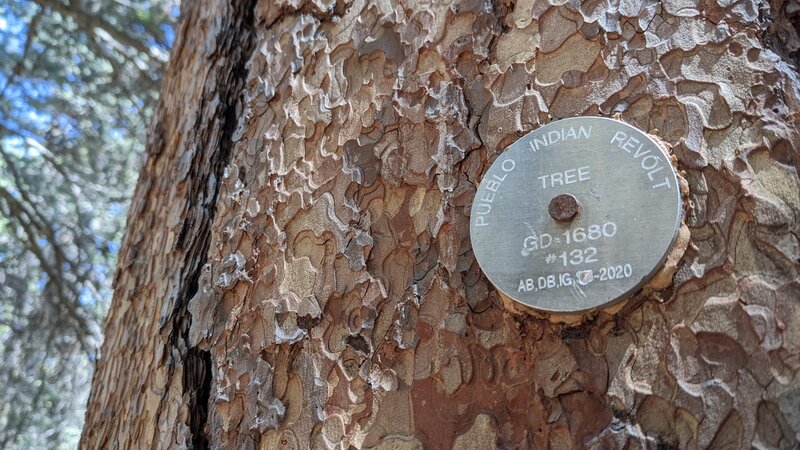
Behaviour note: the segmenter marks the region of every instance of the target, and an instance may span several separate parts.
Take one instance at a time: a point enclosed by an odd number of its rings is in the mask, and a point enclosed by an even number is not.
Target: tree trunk
[[[121,252],[103,350],[95,374],[82,443],[83,448],[213,447],[218,448],[572,448],[703,448],[796,447],[800,438],[800,183],[798,179],[798,95],[796,11],[780,2],[621,2],[462,1],[454,3],[336,2],[233,2],[186,2]],[[692,239],[668,290],[639,296],[623,311],[570,326],[506,309],[473,258],[468,231],[469,207],[482,174],[508,143],[554,118],[615,114],[669,143],[689,186],[687,223]]]

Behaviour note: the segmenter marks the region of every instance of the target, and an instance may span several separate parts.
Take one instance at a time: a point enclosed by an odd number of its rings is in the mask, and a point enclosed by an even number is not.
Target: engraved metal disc
[[[473,249],[478,262],[489,280],[505,295],[527,306],[552,313],[576,313],[609,305],[637,291],[662,265],[679,229],[682,211],[680,191],[676,174],[668,156],[650,137],[637,128],[617,120],[597,117],[579,117],[552,122],[520,138],[499,155],[481,181],[471,208],[470,232]]]

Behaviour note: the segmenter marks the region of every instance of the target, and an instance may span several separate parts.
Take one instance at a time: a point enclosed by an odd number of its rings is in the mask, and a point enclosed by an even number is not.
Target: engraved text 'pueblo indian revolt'
[[[668,156],[656,142],[640,130],[621,121],[597,117],[581,117],[555,121],[532,132],[515,142],[500,155],[486,173],[478,189],[471,209],[470,230],[475,255],[486,276],[505,296],[532,308],[551,313],[576,313],[607,306],[636,292],[661,266],[679,230],[681,217],[681,196],[676,174]]]

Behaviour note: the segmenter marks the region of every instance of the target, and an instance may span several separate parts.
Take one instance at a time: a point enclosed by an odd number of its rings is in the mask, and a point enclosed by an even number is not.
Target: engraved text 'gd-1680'
[[[670,158],[654,140],[638,129],[618,120],[596,117],[579,117],[552,122],[522,137],[503,152],[488,170],[479,186],[471,209],[470,232],[474,253],[487,278],[506,296],[527,306],[550,313],[576,313],[607,306],[636,292],[662,265],[679,229],[682,213],[680,187]]]

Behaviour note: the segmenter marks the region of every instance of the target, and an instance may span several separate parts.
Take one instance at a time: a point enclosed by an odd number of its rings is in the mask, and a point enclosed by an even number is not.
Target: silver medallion
[[[473,249],[478,262],[489,280],[506,296],[529,307],[552,313],[576,313],[607,306],[636,292],[662,265],[679,229],[682,211],[680,190],[676,174],[669,157],[654,140],[637,128],[617,120],[597,117],[579,117],[552,122],[520,138],[499,155],[480,183],[471,208],[470,232]]]

